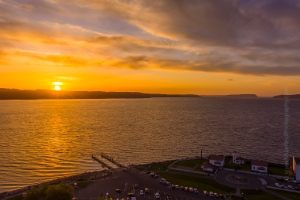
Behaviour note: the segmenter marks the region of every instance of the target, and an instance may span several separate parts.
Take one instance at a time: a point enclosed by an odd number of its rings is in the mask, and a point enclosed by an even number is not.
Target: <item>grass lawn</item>
[[[271,168],[269,165],[268,169],[270,174],[272,174],[282,176],[287,176],[287,174],[285,174],[285,168],[279,167],[275,167],[271,166]]]
[[[146,169],[149,171],[165,171],[167,170],[169,165],[170,165],[175,161],[165,161],[167,162],[152,163],[148,165],[145,166],[145,170]]]
[[[86,182],[78,182],[77,184],[79,188],[84,188],[88,186],[88,185],[92,183],[92,181],[88,181]]]
[[[275,192],[290,199],[295,200],[299,200],[300,198],[300,194],[290,192],[280,191],[278,190]]]
[[[23,199],[23,195],[19,195],[8,199],[9,200],[22,200]]]
[[[181,160],[176,163],[175,164],[175,165],[189,167],[193,168],[197,165],[199,165],[200,167],[201,163],[201,159],[194,159],[190,160]],[[208,162],[208,160],[203,158],[202,159],[202,165],[204,162]]]
[[[282,199],[278,197],[270,194],[261,190],[242,190],[240,191],[244,193],[244,197],[248,200],[270,200],[268,199],[273,200],[280,200]]]
[[[233,188],[220,184],[214,180],[213,179],[197,177],[184,175],[182,174],[178,174],[163,172],[164,173],[160,173],[160,176],[165,178],[170,182],[173,184],[176,184],[188,187],[193,187],[203,191],[204,190],[211,191],[219,193],[228,193],[235,192],[235,188]]]

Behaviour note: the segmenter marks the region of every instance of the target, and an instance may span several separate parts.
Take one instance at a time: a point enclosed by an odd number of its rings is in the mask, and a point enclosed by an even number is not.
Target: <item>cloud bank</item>
[[[226,73],[265,76],[269,75],[284,76],[300,76],[300,2],[296,0],[283,1],[279,0],[268,0],[264,1],[256,0],[169,0],[159,1],[137,0],[77,0],[70,2],[59,0],[50,0],[10,1],[0,0],[0,67],[14,65],[13,55],[35,60],[41,65],[52,65],[60,67],[94,67],[127,68],[134,70],[149,68],[168,70],[178,70]]]

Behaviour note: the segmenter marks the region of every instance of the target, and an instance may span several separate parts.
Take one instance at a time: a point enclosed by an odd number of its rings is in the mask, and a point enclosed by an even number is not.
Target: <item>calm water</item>
[[[203,149],[204,156],[212,153],[229,154],[236,150],[244,157],[263,159],[273,162],[283,163],[284,139],[284,100],[267,98],[247,99],[213,98],[154,98],[150,99],[93,100],[44,100],[22,101],[0,101],[0,192],[68,175],[102,168],[99,164],[91,160],[90,155],[105,152],[113,156],[123,164],[137,164],[200,155],[200,149]],[[290,155],[300,156],[300,100],[291,100],[289,106],[290,110],[289,131],[289,145]]]

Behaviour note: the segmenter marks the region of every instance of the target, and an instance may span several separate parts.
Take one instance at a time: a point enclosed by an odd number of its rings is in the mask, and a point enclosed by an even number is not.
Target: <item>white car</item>
[[[209,196],[214,197],[214,193],[210,191],[209,194]]]
[[[288,188],[292,190],[294,190],[294,187],[292,185],[288,185]]]
[[[198,194],[199,192],[197,188],[194,188],[194,193]]]
[[[140,195],[144,195],[144,191],[142,190],[140,190]]]
[[[280,187],[280,184],[279,183],[275,183],[276,188],[277,187]]]
[[[189,192],[194,192],[194,190],[191,186],[189,189]]]
[[[155,193],[155,199],[160,199],[160,195],[157,191],[157,193]]]

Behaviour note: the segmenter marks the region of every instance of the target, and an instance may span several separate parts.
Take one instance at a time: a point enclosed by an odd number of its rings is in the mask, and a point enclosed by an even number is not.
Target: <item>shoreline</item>
[[[0,193],[0,200],[10,198],[21,194],[27,191],[32,189],[39,188],[45,185],[53,185],[57,184],[61,182],[66,182],[64,183],[70,184],[70,182],[73,182],[79,179],[83,179],[83,180],[88,177],[92,179],[89,180],[92,180],[93,178],[90,177],[96,177],[97,174],[102,173],[108,173],[108,170],[106,169],[102,169],[104,170],[99,170],[87,172],[85,172],[78,174],[67,176],[61,178],[57,178],[52,180],[39,183],[31,185],[26,186],[21,188],[8,191],[7,191]],[[97,179],[93,179],[95,180],[97,180]]]
[[[90,180],[98,180],[90,177],[92,177],[96,175],[96,174],[108,172],[111,170],[109,169],[101,169],[103,170],[90,171],[77,174],[54,179],[52,180],[39,183],[27,186],[21,188],[8,191],[7,191],[0,193],[0,199],[6,199],[9,197],[11,197],[19,195],[27,191],[32,189],[41,187],[44,185],[50,185],[57,184],[61,182],[66,182],[64,183],[70,184],[70,182],[79,182],[81,181],[75,181],[82,178],[82,179],[87,177],[91,178]],[[163,161],[138,164],[132,166],[139,170],[140,167],[143,167],[156,164],[160,164],[185,160],[201,159],[201,157],[199,156],[195,156],[193,157],[189,157],[178,159],[165,160]],[[271,165],[274,165],[280,167],[284,167],[284,164],[267,162]],[[227,155],[223,157],[229,157],[229,158],[233,156]],[[245,160],[249,161],[252,159],[245,158]],[[202,158],[206,159],[209,157],[204,156]],[[119,169],[117,168],[112,168],[115,169]]]

